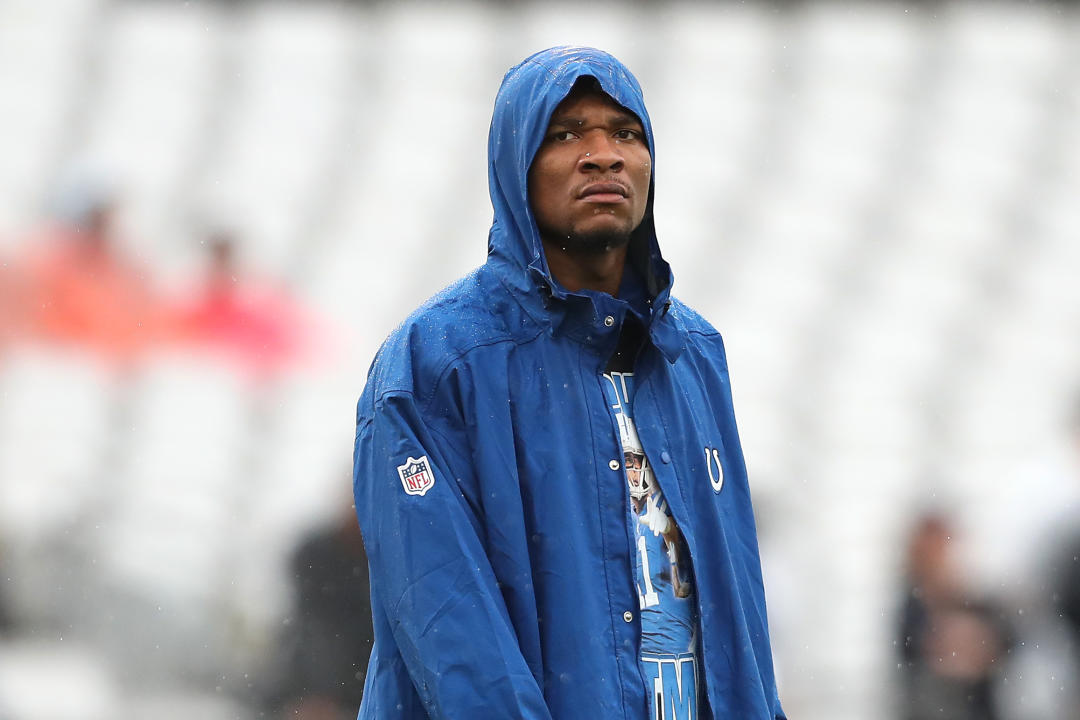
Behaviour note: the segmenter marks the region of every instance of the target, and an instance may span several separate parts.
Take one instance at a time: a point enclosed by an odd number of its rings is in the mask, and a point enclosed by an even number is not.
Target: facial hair
[[[631,238],[631,233],[627,231],[605,229],[582,233],[574,232],[560,237],[557,243],[563,250],[571,254],[586,255],[597,255],[627,246]]]

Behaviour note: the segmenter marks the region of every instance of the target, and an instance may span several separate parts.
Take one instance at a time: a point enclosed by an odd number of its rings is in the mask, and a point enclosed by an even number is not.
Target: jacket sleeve
[[[551,717],[538,684],[522,654],[494,574],[482,543],[482,528],[476,510],[461,491],[474,475],[466,449],[438,434],[419,412],[412,394],[403,391],[385,395],[376,402],[370,416],[358,418],[354,463],[354,490],[357,512],[369,557],[372,587],[383,601],[393,637],[416,690],[432,719],[485,717],[547,719]]]

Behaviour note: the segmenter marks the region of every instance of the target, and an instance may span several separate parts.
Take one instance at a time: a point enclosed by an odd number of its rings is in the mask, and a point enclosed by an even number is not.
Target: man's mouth
[[[580,199],[586,202],[603,204],[608,203],[617,203],[625,201],[629,194],[628,189],[620,183],[602,182],[590,184],[580,192]]]

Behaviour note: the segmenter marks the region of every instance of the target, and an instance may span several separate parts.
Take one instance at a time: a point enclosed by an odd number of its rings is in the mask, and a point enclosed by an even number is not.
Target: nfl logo
[[[410,495],[423,496],[433,486],[435,479],[427,457],[424,456],[418,459],[409,457],[405,463],[396,467],[405,492]]]

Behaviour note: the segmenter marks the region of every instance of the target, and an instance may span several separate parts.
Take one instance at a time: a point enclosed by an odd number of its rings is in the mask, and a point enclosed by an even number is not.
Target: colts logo
[[[426,455],[418,459],[408,457],[406,463],[396,467],[405,492],[409,495],[422,496],[433,487],[435,479]]]
[[[724,482],[724,476],[723,467],[720,458],[720,450],[705,445],[704,450],[707,468],[711,485],[715,493],[720,493]]]

